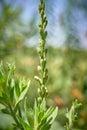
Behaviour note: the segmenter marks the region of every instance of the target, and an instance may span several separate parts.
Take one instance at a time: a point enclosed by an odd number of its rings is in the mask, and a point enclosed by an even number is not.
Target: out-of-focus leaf
[[[25,97],[24,106],[25,114],[25,118],[29,123],[32,128],[33,128],[34,124],[34,113],[33,109],[28,107],[27,100]]]
[[[36,100],[35,99],[34,108],[34,129],[37,129],[38,125],[38,108]]]
[[[2,109],[2,112],[6,114],[10,114],[9,110],[7,108],[3,108],[5,109]]]

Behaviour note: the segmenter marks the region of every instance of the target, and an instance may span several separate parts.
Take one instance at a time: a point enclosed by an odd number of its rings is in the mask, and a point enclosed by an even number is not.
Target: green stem
[[[21,114],[20,104],[18,109],[19,113],[19,115],[22,119],[22,112]]]
[[[20,124],[16,116],[16,115],[13,110],[10,104],[9,105],[10,111],[12,116],[14,120],[17,125],[17,127],[21,129],[21,130],[25,130],[23,128]]]

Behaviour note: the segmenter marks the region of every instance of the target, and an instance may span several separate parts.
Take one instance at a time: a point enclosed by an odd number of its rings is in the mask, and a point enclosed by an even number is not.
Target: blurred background
[[[60,130],[64,130],[64,126],[66,121],[64,114],[66,112],[66,108],[70,106],[73,100],[77,98],[79,102],[83,103],[81,108],[80,108],[77,121],[75,122],[73,130],[87,130],[87,0],[49,0],[44,0],[46,3],[46,12],[48,19],[48,25],[47,29],[48,33],[47,43],[48,53],[48,61],[47,66],[49,70],[49,74],[48,85],[49,94],[47,98],[47,106],[53,105],[59,107],[59,112],[55,122],[52,127],[52,130],[57,130],[56,127]],[[37,90],[38,84],[34,79],[34,75],[38,74],[37,67],[39,60],[36,48],[38,45],[39,34],[38,29],[38,23],[40,20],[38,12],[38,8],[39,0],[0,0],[0,60],[5,64],[9,62],[15,62],[16,68],[15,76],[27,79],[28,77],[31,81],[31,86],[28,95],[29,101],[32,108],[34,100],[37,95]],[[14,130],[11,127],[12,118],[0,112],[0,130]]]

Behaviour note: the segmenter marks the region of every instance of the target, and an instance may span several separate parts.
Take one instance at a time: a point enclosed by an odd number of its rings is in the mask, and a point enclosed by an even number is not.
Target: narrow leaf
[[[55,109],[49,117],[48,120],[51,118],[53,119],[49,122],[52,124],[56,117],[58,113],[58,107],[55,108]]]
[[[19,120],[24,130],[32,130],[32,129],[22,118],[18,117]]]
[[[28,90],[30,83],[30,81],[28,81],[26,88],[22,91],[16,103],[16,105],[24,98]]]

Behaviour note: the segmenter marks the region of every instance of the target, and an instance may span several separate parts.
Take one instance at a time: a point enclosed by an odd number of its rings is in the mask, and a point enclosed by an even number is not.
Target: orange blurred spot
[[[87,112],[83,111],[81,111],[80,115],[85,119],[87,119]]]
[[[57,107],[63,108],[64,104],[63,99],[59,97],[54,97],[54,101],[56,104],[57,105],[59,106]]]
[[[71,88],[71,91],[72,95],[80,101],[84,100],[83,99],[83,96],[80,90],[76,88]]]

